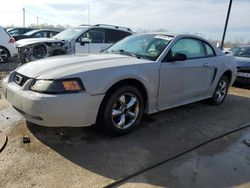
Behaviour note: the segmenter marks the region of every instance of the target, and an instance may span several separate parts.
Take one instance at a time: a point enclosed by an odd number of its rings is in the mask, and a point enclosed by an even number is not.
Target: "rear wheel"
[[[227,76],[223,75],[220,79],[217,85],[212,98],[210,99],[210,103],[215,105],[219,105],[219,104],[223,103],[227,95],[229,85],[229,81]]]
[[[4,62],[2,63],[7,62],[8,59],[10,55],[7,49],[3,47],[0,47],[0,62]]]
[[[122,135],[130,132],[136,128],[139,125],[142,118],[143,113],[144,109],[144,105],[143,98],[141,94],[138,89],[132,86],[123,86],[112,93],[108,96],[100,113],[101,113],[99,117],[100,119],[100,126],[111,135]]]

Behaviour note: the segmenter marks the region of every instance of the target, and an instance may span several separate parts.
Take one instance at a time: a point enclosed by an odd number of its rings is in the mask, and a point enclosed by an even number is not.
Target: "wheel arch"
[[[10,51],[5,47],[0,45],[0,48],[2,48],[6,50],[8,54],[8,57],[10,57]]]
[[[226,71],[222,74],[223,77],[223,75],[227,76],[229,83],[231,83],[232,79],[232,75],[233,75],[232,71],[228,70]]]
[[[123,86],[133,86],[135,87],[141,92],[145,106],[144,112],[148,107],[148,94],[147,90],[145,86],[142,82],[137,79],[133,78],[126,78],[128,79],[123,79],[115,83],[110,87],[109,87],[105,93],[105,95],[102,101],[98,111],[96,122],[98,122],[98,119],[100,119],[101,112],[102,112],[105,105],[109,97],[112,93],[113,92],[119,88]]]

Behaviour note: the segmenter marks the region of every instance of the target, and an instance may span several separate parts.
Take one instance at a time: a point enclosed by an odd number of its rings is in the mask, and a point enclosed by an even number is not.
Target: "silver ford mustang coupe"
[[[19,67],[2,81],[3,91],[6,98],[18,112],[31,122],[39,125],[55,127],[69,127],[88,126],[94,124],[98,125],[109,133],[115,135],[121,135],[129,132],[136,128],[140,123],[144,113],[148,114],[201,100],[207,99],[213,104],[220,105],[227,95],[228,87],[234,82],[237,72],[234,58],[229,55],[224,55],[222,51],[203,38],[192,35],[172,35],[151,33],[149,34],[136,34],[123,39],[100,54],[84,55],[67,55],[38,60]]]

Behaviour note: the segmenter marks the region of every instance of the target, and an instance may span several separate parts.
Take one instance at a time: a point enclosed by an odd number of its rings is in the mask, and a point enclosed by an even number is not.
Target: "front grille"
[[[23,75],[19,73],[16,73],[14,77],[14,79],[15,83],[19,85],[19,86],[23,86],[29,78],[29,77]]]

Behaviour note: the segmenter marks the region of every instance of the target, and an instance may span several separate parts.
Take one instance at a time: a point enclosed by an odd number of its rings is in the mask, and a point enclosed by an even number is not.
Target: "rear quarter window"
[[[122,31],[109,29],[105,29],[106,39],[106,43],[113,43],[117,42],[130,35],[132,35],[128,32]]]
[[[215,53],[213,49],[210,45],[205,42],[204,43],[204,44],[208,58],[209,57],[215,56]]]

